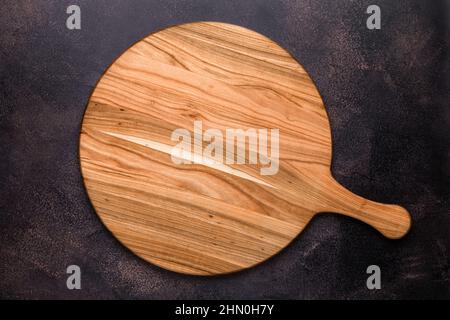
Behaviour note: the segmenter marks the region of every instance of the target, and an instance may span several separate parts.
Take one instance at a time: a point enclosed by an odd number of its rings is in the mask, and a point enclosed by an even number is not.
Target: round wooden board
[[[321,212],[336,212],[359,219],[371,225],[390,238],[400,238],[410,228],[410,217],[407,211],[399,206],[376,203],[353,194],[335,181],[330,172],[332,145],[328,117],[318,90],[305,70],[290,54],[265,36],[239,26],[213,22],[197,22],[171,27],[151,35],[131,47],[115,61],[102,77],[91,96],[83,121],[80,139],[80,157],[82,173],[89,197],[104,224],[122,243],[142,258],[164,268],[183,273],[206,275],[229,273],[253,266],[276,254],[296,237],[315,214]],[[239,134],[249,134],[243,144],[239,144]]]

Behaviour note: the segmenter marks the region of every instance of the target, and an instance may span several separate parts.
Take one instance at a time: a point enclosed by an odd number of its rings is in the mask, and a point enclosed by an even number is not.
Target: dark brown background
[[[450,174],[449,37],[449,1],[394,1],[390,0],[358,1],[271,1],[253,0],[216,1],[58,0],[3,0],[0,5],[0,298],[289,298],[334,298],[343,299],[366,298],[450,298]],[[286,250],[261,265],[246,271],[222,277],[202,278],[177,274],[158,268],[136,257],[118,242],[101,224],[87,198],[79,171],[78,140],[81,121],[88,98],[96,83],[110,63],[133,43],[147,35],[167,26],[197,20],[224,21],[248,27],[268,36],[290,51],[306,68],[318,86],[330,114],[334,143],[333,173],[338,180],[354,192],[373,200],[402,204],[412,212],[413,226],[409,235],[398,241],[388,241],[368,226],[350,219],[328,214],[319,215]],[[369,4],[378,4],[382,10],[382,29],[376,32],[365,29],[366,9]],[[66,9],[69,4],[80,4],[82,12],[82,31],[66,30]],[[82,290],[69,291],[66,287],[66,266],[76,264],[82,268]],[[380,265],[382,272],[382,290],[371,291],[366,288],[366,267],[372,264]]]

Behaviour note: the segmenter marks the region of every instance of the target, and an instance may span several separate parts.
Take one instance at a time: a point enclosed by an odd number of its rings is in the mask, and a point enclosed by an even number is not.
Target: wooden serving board
[[[315,214],[322,212],[336,212],[364,221],[389,238],[400,238],[409,230],[411,221],[408,212],[400,206],[377,203],[353,194],[335,181],[330,172],[332,146],[329,121],[320,94],[308,74],[290,54],[265,36],[239,26],[213,22],[201,22],[181,25],[165,29],[149,36],[132,46],[113,63],[98,83],[90,99],[83,121],[80,139],[80,156],[82,173],[89,196],[96,211],[107,228],[126,246],[142,258],[164,268],[188,274],[207,275],[229,273],[253,266],[271,257],[291,242],[303,229]],[[239,132],[243,140],[235,139]]]

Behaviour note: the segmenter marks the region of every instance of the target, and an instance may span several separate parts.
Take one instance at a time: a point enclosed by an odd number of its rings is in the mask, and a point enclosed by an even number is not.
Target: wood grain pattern
[[[200,22],[172,27],[150,35],[130,48],[112,64],[100,80],[91,97],[84,117],[80,139],[80,156],[82,173],[89,196],[101,220],[121,242],[145,260],[174,271],[191,274],[208,275],[233,272],[258,264],[278,252],[296,237],[315,214],[321,212],[335,212],[353,217],[371,225],[389,238],[400,238],[410,228],[410,216],[403,207],[377,203],[353,194],[335,181],[330,172],[332,143],[328,118],[320,95],[308,74],[286,51],[264,36],[244,28],[224,23]],[[276,175],[261,175],[260,170],[265,164],[224,164],[195,162],[191,164],[174,164],[169,150],[178,143],[171,140],[172,131],[184,127],[192,132],[194,121],[202,121],[203,130],[237,128],[245,130],[255,128],[279,129],[279,169]]]

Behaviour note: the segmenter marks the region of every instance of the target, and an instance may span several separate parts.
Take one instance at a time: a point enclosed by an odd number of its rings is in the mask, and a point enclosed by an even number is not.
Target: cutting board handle
[[[409,231],[411,224],[411,217],[408,211],[402,207],[397,205],[379,203],[364,198],[353,193],[344,187],[331,176],[327,182],[327,198],[325,202],[327,207],[325,210],[342,214],[358,219],[372,226],[385,236],[392,239],[397,239],[403,237]]]

